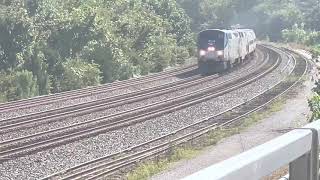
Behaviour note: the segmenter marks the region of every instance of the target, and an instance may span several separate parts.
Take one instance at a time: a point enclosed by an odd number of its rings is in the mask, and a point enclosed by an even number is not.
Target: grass
[[[281,99],[278,100],[270,104],[267,108],[267,110],[261,112],[257,112],[253,113],[243,120],[242,119],[242,123],[238,126],[237,127],[225,128],[221,128],[217,130],[211,131],[208,135],[208,137],[205,144],[207,146],[215,145],[220,141],[225,138],[237,134],[258,122],[263,119],[268,117],[274,113],[280,111],[285,103],[285,101]]]
[[[134,172],[129,173],[128,178],[126,179],[131,180],[143,180],[147,179],[153,175],[161,171],[166,169],[167,166],[168,168],[169,161],[167,160],[162,160],[164,161],[152,162],[148,162],[139,166]]]
[[[127,174],[127,180],[145,180],[167,169],[175,162],[185,159],[190,159],[201,153],[203,149],[210,146],[215,145],[220,141],[225,138],[237,134],[258,122],[263,119],[268,117],[274,113],[280,111],[283,107],[286,101],[286,100],[280,98],[274,102],[269,105],[266,109],[260,112],[253,113],[246,118],[242,120],[242,122],[239,126],[235,127],[225,128],[221,128],[210,132],[205,136],[198,140],[199,141],[196,146],[194,143],[189,143],[183,147],[180,147],[173,150],[168,157],[162,159],[157,161],[152,161],[140,164],[138,167],[131,172]]]
[[[183,159],[190,159],[196,156],[200,151],[196,149],[190,148],[177,148],[173,151],[172,155],[166,158],[162,159],[158,161],[154,161],[143,163],[136,168],[133,172],[131,172],[127,175],[127,179],[130,180],[145,180],[158,173],[164,170],[165,170],[173,163]]]

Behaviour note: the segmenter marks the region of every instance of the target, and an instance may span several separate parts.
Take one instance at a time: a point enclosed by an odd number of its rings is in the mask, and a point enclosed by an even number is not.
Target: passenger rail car
[[[241,63],[247,58],[255,52],[256,46],[256,36],[253,30],[249,29],[223,30],[215,29],[211,29],[200,32],[198,36],[198,64],[200,72],[203,74],[215,73],[224,71],[227,69],[232,68],[234,64]]]

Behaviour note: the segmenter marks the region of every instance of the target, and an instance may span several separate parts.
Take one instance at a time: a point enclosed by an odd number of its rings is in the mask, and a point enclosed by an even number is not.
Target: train
[[[256,49],[256,35],[253,29],[236,29],[232,30],[218,29],[210,29],[202,31],[198,34],[197,46],[198,50],[198,68],[201,74],[205,74],[220,73],[227,70],[227,69],[231,69],[234,65],[239,64],[253,55]]]

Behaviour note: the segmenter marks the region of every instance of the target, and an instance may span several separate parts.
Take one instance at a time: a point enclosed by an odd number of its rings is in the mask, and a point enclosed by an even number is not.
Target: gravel
[[[167,114],[139,124],[103,134],[91,138],[85,139],[69,144],[28,156],[15,159],[0,164],[0,179],[37,179],[49,175],[53,173],[76,165],[85,162],[131,147],[135,145],[169,133],[187,125],[197,122],[206,117],[214,115],[222,111],[242,103],[268,89],[288,75],[293,67],[284,60],[279,67],[273,72],[261,79],[249,85],[222,96],[210,100],[172,113]]]
[[[73,125],[78,123],[87,122],[91,120],[114,114],[128,110],[131,110],[135,108],[151,105],[151,104],[167,99],[180,96],[182,95],[205,87],[212,86],[225,81],[232,77],[239,76],[251,68],[256,64],[259,64],[260,60],[255,60],[247,66],[238,70],[234,71],[231,73],[208,82],[202,83],[198,85],[194,86],[170,93],[152,98],[134,103],[128,104],[113,108],[106,108],[106,110],[85,115],[81,116],[66,118],[65,120],[56,122],[51,122],[40,125],[36,125],[36,127],[27,128],[27,129],[10,131],[0,135],[0,141],[4,141],[41,132],[50,130],[55,129],[61,127],[65,127],[69,125]]]
[[[182,80],[185,78],[192,76],[192,70],[191,74],[188,74],[184,73],[167,77],[162,79],[145,83],[135,85],[114,90],[105,90],[105,92],[97,94],[91,95],[89,95],[85,97],[65,100],[60,100],[56,102],[45,105],[38,106],[18,109],[18,110],[11,111],[9,110],[0,114],[0,121],[3,120],[16,117],[19,117],[23,115],[39,112],[43,112],[49,110],[59,108],[71,106],[78,104],[84,103],[97,100],[104,98],[128,93],[137,91],[143,89],[147,88],[154,87]],[[111,83],[109,87],[113,87]],[[53,96],[54,98],[54,95],[50,95]]]

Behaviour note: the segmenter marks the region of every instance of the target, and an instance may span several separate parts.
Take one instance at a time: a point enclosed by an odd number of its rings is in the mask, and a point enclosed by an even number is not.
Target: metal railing
[[[319,158],[318,148],[319,144],[320,121],[316,121],[302,128],[296,129],[286,134],[275,139],[232,158],[207,168],[187,177],[183,180],[196,180],[200,179],[203,180],[207,179],[214,180],[257,180],[269,175],[283,166],[289,165],[289,179],[292,180],[318,180]]]

